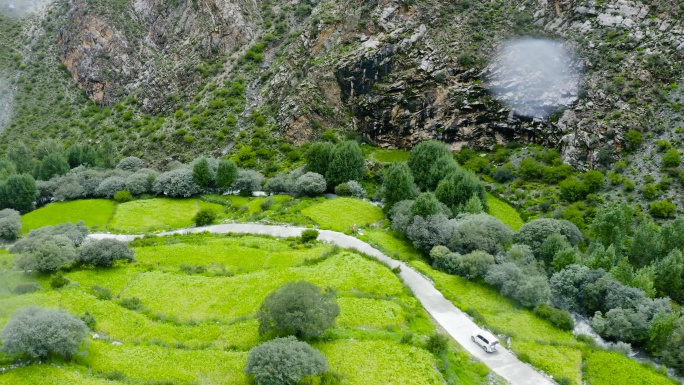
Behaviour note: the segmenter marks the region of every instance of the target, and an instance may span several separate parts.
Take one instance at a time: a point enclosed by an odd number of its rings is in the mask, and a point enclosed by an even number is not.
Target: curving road
[[[319,230],[320,235],[317,239],[336,244],[343,248],[354,249],[373,257],[392,268],[401,267],[400,276],[423,306],[442,327],[472,355],[478,358],[497,374],[514,385],[553,385],[551,380],[535,370],[529,365],[521,361],[509,351],[500,346],[497,353],[486,353],[479,346],[470,340],[470,334],[479,327],[467,316],[442,295],[433,285],[431,281],[403,262],[392,259],[368,244],[354,237],[342,233],[326,230]],[[221,224],[209,226],[184,229],[159,233],[158,236],[204,232],[206,231],[219,234],[236,233],[260,234],[281,237],[299,236],[306,228],[255,224]],[[143,235],[92,234],[88,237],[96,239],[112,238],[124,241],[130,241]]]

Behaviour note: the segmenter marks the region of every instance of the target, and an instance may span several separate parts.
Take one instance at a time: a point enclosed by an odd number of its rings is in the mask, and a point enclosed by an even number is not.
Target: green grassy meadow
[[[266,295],[284,283],[303,279],[335,290],[341,311],[336,326],[312,344],[327,356],[331,369],[343,376],[344,384],[399,384],[445,384],[445,377],[458,379],[460,384],[488,384],[488,370],[470,358],[460,347],[451,344],[450,361],[458,363],[443,373],[438,370],[438,359],[425,349],[425,343],[435,328],[418,302],[388,267],[355,253],[323,244],[304,246],[291,241],[251,235],[235,236],[198,234],[138,240],[134,244],[137,262],[108,269],[82,268],[65,273],[71,283],[62,289],[51,289],[47,278],[27,275],[14,269],[10,259],[0,264],[0,329],[16,310],[31,305],[63,308],[78,316],[88,311],[98,320],[94,331],[99,338],[89,337],[86,355],[65,366],[33,365],[0,374],[0,384],[147,384],[152,383],[185,384],[249,384],[243,371],[249,349],[265,340],[259,335],[255,313]],[[36,281],[42,285],[42,291],[21,295],[13,294],[12,290],[17,284]],[[97,296],[94,285],[108,289],[112,295],[110,299]],[[123,299],[138,298],[140,305],[131,309],[123,306]],[[407,334],[414,336],[408,341],[404,340]]]
[[[157,198],[153,199],[136,200],[118,205],[115,213],[109,225],[109,230],[113,232],[134,233],[139,233],[188,227],[194,224],[192,219],[197,212],[202,208],[211,208],[218,212],[222,211],[223,207],[217,204],[209,203],[194,199],[184,199]]]
[[[362,200],[350,198],[336,198],[313,205],[302,210],[302,214],[309,218],[319,225],[321,228],[344,232],[349,232],[355,223],[359,228],[382,220],[384,216],[382,209],[368,202]]]
[[[489,213],[500,220],[514,230],[517,231],[523,226],[524,222],[519,213],[512,206],[500,199],[488,193],[487,195],[487,199],[489,206]]]
[[[31,212],[22,217],[22,232],[27,233],[31,230],[46,226],[69,222],[76,223],[83,220],[86,226],[99,230],[104,229],[108,222],[111,218],[115,209],[115,202],[111,200],[99,199],[91,200],[80,200],[64,202],[56,202]]]

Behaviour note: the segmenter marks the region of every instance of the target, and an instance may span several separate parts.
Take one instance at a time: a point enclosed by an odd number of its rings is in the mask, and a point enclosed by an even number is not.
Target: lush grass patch
[[[341,297],[337,301],[341,311],[337,321],[338,325],[343,326],[356,326],[382,328],[389,326],[398,326],[404,323],[403,311],[401,306],[391,301],[380,300],[368,298],[363,298]]]
[[[489,206],[489,212],[491,215],[496,217],[514,230],[517,231],[523,226],[524,222],[517,210],[502,200],[488,193],[487,195],[487,199]]]
[[[516,339],[512,343],[512,350],[522,359],[529,362],[536,367],[551,375],[557,380],[564,378],[568,379],[573,384],[580,385],[582,382],[582,353],[580,349],[561,345],[552,345],[540,344],[533,341]]]
[[[405,162],[407,161],[409,156],[409,152],[404,150],[396,149],[378,149],[369,154],[369,158],[374,161],[382,163]]]
[[[327,356],[331,370],[341,373],[344,377],[343,384],[354,385],[383,384],[437,384],[442,385],[443,381],[439,373],[434,366],[434,359],[427,351],[412,346],[402,345],[388,341],[338,341],[317,347]]]
[[[0,375],[0,385],[41,385],[45,384],[54,385],[71,385],[75,384],[84,385],[109,385],[118,384],[121,382],[102,379],[89,376],[85,373],[86,369],[81,367],[70,365],[60,367],[45,364],[41,365],[33,365],[19,368],[12,370]]]
[[[30,230],[46,226],[69,222],[76,223],[82,219],[87,226],[96,229],[103,229],[112,216],[115,208],[115,204],[112,200],[98,199],[91,200],[78,200],[74,201],[53,203],[22,216],[22,232],[27,234]]]
[[[223,211],[223,206],[216,204],[204,202],[196,199],[183,199],[156,198],[152,199],[138,200],[121,204],[118,206],[115,214],[108,227],[112,232],[134,233],[138,233],[194,226],[193,217],[201,208],[210,208],[218,212]]]
[[[586,382],[595,385],[631,384],[638,385],[670,385],[678,383],[618,353],[603,351],[592,351],[586,358]]]
[[[374,223],[383,219],[384,215],[380,208],[368,202],[362,200],[350,198],[335,198],[309,207],[302,210],[302,214],[310,218],[322,228],[345,232],[350,231],[353,225],[364,226]]]
[[[398,234],[393,234],[393,230],[370,230],[358,237],[392,258],[406,261],[410,261],[416,259],[422,259],[423,257],[420,251],[415,248],[409,240],[400,238]]]

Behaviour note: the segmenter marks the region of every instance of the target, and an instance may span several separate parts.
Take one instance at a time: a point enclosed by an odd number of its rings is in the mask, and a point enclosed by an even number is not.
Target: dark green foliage
[[[133,200],[133,198],[130,192],[126,190],[121,190],[115,194],[113,199],[118,203],[124,203]]]
[[[680,372],[684,372],[684,318],[680,318],[671,324],[671,326],[664,322],[664,331],[670,330],[663,342],[658,348],[663,363],[668,366],[674,368]]]
[[[582,183],[585,187],[586,191],[590,193],[595,192],[599,190],[604,186],[605,182],[605,178],[604,174],[599,171],[595,170],[585,172],[582,176]]]
[[[455,160],[449,155],[444,155],[434,161],[429,170],[425,185],[424,191],[434,191],[437,187],[440,181],[452,173],[462,170]]]
[[[50,277],[50,287],[53,289],[58,289],[63,287],[69,284],[70,280],[64,276],[64,274],[60,271],[59,271],[55,273]]]
[[[325,178],[330,186],[335,186],[341,183],[353,180],[357,181],[361,181],[366,172],[365,160],[357,142],[353,141],[346,141],[337,145],[333,154],[332,160],[325,174]]]
[[[256,385],[293,385],[299,383],[303,378],[322,374],[328,370],[327,360],[324,355],[304,342],[297,341],[293,336],[279,338],[266,342],[251,349],[248,356],[245,371],[248,375],[253,375]]]
[[[509,244],[512,238],[513,234],[512,230],[498,219],[487,214],[471,214],[457,218],[455,231],[449,243],[450,249],[463,254],[469,253],[477,250],[484,251],[491,254],[496,254],[503,251],[505,245]]]
[[[447,352],[448,348],[448,344],[449,340],[444,334],[438,333],[431,334],[426,343],[425,349],[437,356],[439,356]]]
[[[526,180],[532,181],[541,179],[545,171],[545,167],[531,158],[524,158],[520,164],[519,173],[522,178]]]
[[[641,132],[632,129],[628,131],[625,137],[626,141],[625,142],[626,146],[629,151],[633,151],[635,150],[641,145],[642,141],[642,136]]]
[[[18,295],[32,293],[36,292],[41,290],[41,286],[39,283],[35,282],[31,282],[27,283],[23,283],[16,286],[12,291],[13,293]]]
[[[488,270],[493,265],[495,261],[493,256],[486,252],[477,250],[459,257],[458,263],[457,274],[468,279],[478,279],[484,277]]]
[[[660,232],[663,239],[664,245],[665,250],[684,249],[684,218],[679,217],[675,219],[670,221],[669,221],[662,226]]]
[[[543,176],[542,178],[544,182],[552,184],[558,183],[573,175],[573,171],[572,167],[564,163],[563,165],[548,167],[544,170]]]
[[[97,322],[96,318],[90,313],[87,310],[80,318],[90,330],[94,330]]]
[[[540,303],[534,310],[534,313],[538,316],[549,321],[555,326],[563,330],[573,331],[574,327],[574,321],[571,315],[566,311],[559,309],[554,308],[544,303]]]
[[[464,170],[451,174],[441,181],[436,189],[435,194],[438,200],[446,205],[455,214],[463,212],[465,206],[470,199],[474,196],[478,197],[486,213],[488,209],[486,193],[484,186],[475,175]]]
[[[119,302],[121,306],[127,309],[135,311],[144,309],[144,307],[142,303],[139,298],[135,297],[128,297],[126,298],[122,298]]]
[[[305,281],[286,283],[266,297],[257,314],[259,322],[259,333],[263,335],[269,333],[280,336],[293,335],[299,338],[307,338],[318,337],[331,327],[335,325],[335,321],[340,311],[335,299],[335,294],[330,291],[324,292],[317,286]]]
[[[91,265],[97,267],[103,267],[108,268],[112,266],[118,261],[126,261],[131,262],[135,261],[134,256],[134,251],[129,247],[128,243],[112,239],[102,239],[89,241],[85,243],[80,247],[77,262],[83,265]]]
[[[401,201],[415,198],[417,191],[411,171],[405,163],[392,163],[386,172],[383,180],[382,191],[383,200],[385,205],[384,208],[386,212],[390,211],[395,204]]]
[[[84,322],[64,310],[52,309],[45,309],[38,307],[30,307],[16,311],[1,333],[3,344],[0,349],[5,353],[10,355],[35,359],[44,359],[54,356],[69,359],[78,352],[79,348],[86,338],[88,330]]]
[[[40,180],[47,180],[51,179],[54,175],[63,175],[67,173],[70,168],[66,158],[63,154],[59,153],[52,153],[48,155],[41,161],[38,175]]]
[[[0,207],[5,208],[10,208],[18,211],[21,213],[25,213],[34,209],[34,202],[38,195],[38,191],[35,180],[29,174],[15,174],[9,176],[7,180],[0,183]]]
[[[324,193],[326,189],[326,181],[324,177],[320,174],[312,172],[308,172],[300,177],[296,180],[294,187],[295,191],[300,195],[309,196],[314,196],[319,195]]]
[[[309,243],[314,241],[318,238],[319,234],[320,233],[316,230],[312,229],[308,229],[303,231],[300,237],[301,242],[304,243]]]
[[[416,248],[425,252],[428,252],[435,246],[448,244],[452,238],[455,230],[455,223],[449,220],[447,216],[442,214],[438,214],[425,217],[421,216],[415,216],[410,222],[405,231],[406,236],[411,240]]]
[[[657,291],[658,295],[667,296],[680,303],[684,300],[684,258],[680,250],[674,249],[664,258],[656,262],[655,267],[655,272],[656,278],[654,282],[654,286]]]
[[[78,143],[69,147],[67,151],[67,160],[70,167],[73,168],[83,165],[93,167],[97,165],[98,157],[97,151],[92,147],[88,144],[78,144]]]
[[[216,176],[216,185],[220,191],[226,191],[232,187],[236,180],[238,175],[238,170],[237,166],[234,161],[228,160],[221,160],[218,165]]]
[[[34,167],[35,161],[30,151],[25,144],[20,142],[21,143],[13,143],[13,145],[9,147],[7,156],[9,160],[13,162],[16,168],[17,173],[22,174],[26,173],[27,174],[32,172]]]
[[[554,272],[560,271],[567,266],[578,263],[581,258],[581,253],[575,248],[568,247],[555,253],[552,260],[551,265]]]
[[[631,263],[638,267],[648,265],[652,261],[663,257],[665,253],[663,246],[663,241],[659,229],[653,221],[644,220],[638,226],[631,243],[631,252],[629,256],[629,259]]]
[[[193,180],[201,189],[206,190],[209,186],[213,184],[215,176],[206,158],[202,158],[194,164],[193,169]]]
[[[4,209],[0,211],[0,239],[7,241],[11,241],[16,239],[22,228],[21,220],[21,216],[19,212],[15,210],[11,209]]]
[[[529,275],[522,271],[520,267],[512,262],[505,262],[505,263],[494,265],[488,270],[485,276],[485,281],[501,292],[503,295],[518,301],[525,307],[532,308],[549,300],[550,296],[550,291],[548,282],[546,277],[537,275]]]
[[[537,257],[540,254],[542,244],[553,234],[562,234],[571,246],[576,246],[583,238],[582,234],[576,226],[567,220],[560,220],[549,218],[543,218],[531,221],[522,226],[515,238],[516,242],[529,245]]]
[[[438,214],[442,212],[439,202],[433,193],[429,192],[425,193],[421,193],[416,199],[411,207],[411,211],[413,215],[417,215],[426,216]]]
[[[343,196],[350,196],[351,194],[348,183],[345,182],[340,184],[335,187],[334,191],[336,195]]]
[[[497,182],[501,183],[505,183],[514,179],[515,178],[514,171],[513,167],[507,164],[506,165],[493,169],[491,175]]]
[[[681,163],[681,153],[678,151],[674,149],[670,149],[666,154],[662,156],[662,160],[664,168],[665,167],[678,167]]]
[[[217,215],[215,211],[211,209],[207,208],[203,208],[194,216],[193,220],[196,226],[200,227],[209,225],[213,223],[217,219]]]
[[[593,269],[598,269],[600,268],[608,271],[619,263],[619,258],[615,250],[615,247],[612,243],[607,249],[600,243],[595,244],[589,258],[588,266]]]
[[[415,180],[416,185],[423,191],[429,190],[429,182],[431,178],[433,179],[453,167],[451,163],[447,161],[443,161],[439,163],[437,161],[443,157],[452,158],[451,153],[448,148],[443,142],[435,141],[423,141],[411,150],[407,164],[411,171]],[[433,165],[437,168],[432,170]],[[446,176],[442,175],[442,178]]]
[[[571,248],[571,246],[564,236],[558,233],[554,233],[547,237],[541,245],[537,251],[535,255],[540,260],[548,267],[550,267],[553,261],[556,254],[561,251],[566,249]]]
[[[18,258],[16,262],[17,267],[25,271],[37,271],[41,273],[51,273],[69,265],[76,259],[76,251],[71,240],[62,235],[41,235],[25,239],[19,244],[15,245],[14,251],[22,253]]]
[[[93,285],[91,289],[95,297],[101,300],[111,300],[112,298],[112,294],[110,290],[104,287],[102,287],[98,285]]]
[[[654,202],[650,203],[649,207],[649,211],[652,216],[658,218],[668,218],[672,217],[676,210],[676,205],[666,200],[661,200]]]
[[[631,230],[634,217],[633,209],[628,205],[623,203],[611,203],[599,210],[590,226],[590,228],[597,240],[604,245],[615,245],[615,252],[620,252],[627,236]]]
[[[316,142],[309,148],[305,154],[305,158],[307,163],[306,167],[306,171],[310,172],[314,172],[325,176],[328,170],[328,168],[333,159],[335,149],[335,145],[330,142]]]

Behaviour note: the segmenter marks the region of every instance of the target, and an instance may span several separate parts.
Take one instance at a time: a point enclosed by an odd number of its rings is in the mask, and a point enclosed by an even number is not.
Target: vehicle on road
[[[471,340],[480,346],[486,352],[491,353],[496,352],[499,344],[498,340],[495,336],[488,332],[481,329],[477,329],[471,333]]]

